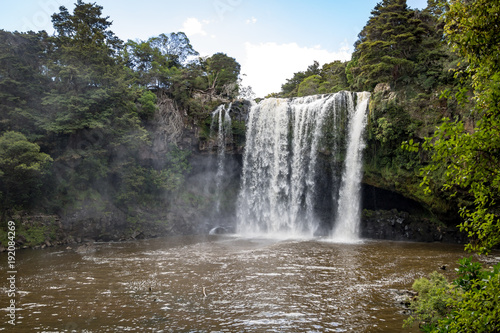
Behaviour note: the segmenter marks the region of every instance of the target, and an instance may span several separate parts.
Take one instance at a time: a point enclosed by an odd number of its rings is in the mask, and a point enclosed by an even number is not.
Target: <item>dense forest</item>
[[[439,1],[429,0],[427,8],[420,10],[409,9],[405,1],[383,1],[376,5],[369,20],[359,35],[351,60],[347,62],[336,61],[321,66],[316,61],[304,71],[296,73],[282,85],[281,91],[268,97],[292,97],[335,92],[345,90],[372,92],[368,131],[368,143],[365,155],[365,182],[396,191],[425,204],[442,220],[456,212],[463,221],[461,228],[469,233],[471,240],[468,249],[480,252],[487,252],[499,243],[499,184],[500,178],[498,116],[498,93],[496,86],[498,77],[497,38],[499,4],[495,2]]]
[[[51,17],[56,33],[50,37],[45,31],[11,32],[0,30],[0,205],[1,221],[0,241],[6,245],[6,221],[13,218],[18,224],[19,244],[36,245],[57,238],[62,222],[67,236],[78,227],[102,240],[116,239],[110,220],[123,220],[122,235],[133,237],[166,234],[173,228],[171,221],[179,218],[179,212],[194,209],[201,212],[211,205],[210,197],[187,186],[187,178],[194,166],[189,132],[199,140],[209,140],[211,113],[219,104],[234,101],[240,93],[240,64],[224,52],[201,58],[183,32],[166,33],[143,41],[121,41],[110,29],[112,21],[102,15],[102,6],[78,0],[72,13],[63,7]],[[424,204],[437,220],[461,221],[460,227],[471,239],[466,249],[480,253],[488,253],[500,244],[500,62],[500,1],[429,0],[427,8],[419,10],[409,8],[404,0],[382,0],[373,10],[355,45],[351,61],[336,61],[321,66],[316,62],[284,83],[280,92],[267,96],[285,98],[342,91],[372,91],[365,157],[364,183],[397,192]],[[439,274],[415,282],[421,296],[412,305],[416,320],[424,322],[423,328],[433,332],[496,331],[500,329],[498,306],[500,267],[488,272],[468,259],[461,262],[458,279],[450,284]],[[244,123],[234,122],[234,134],[244,135]],[[41,216],[41,225],[26,216]],[[188,232],[177,222],[177,232]]]
[[[372,91],[365,168],[365,182],[393,189],[428,205],[437,214],[458,212],[461,221],[458,227],[470,237],[465,249],[486,255],[500,243],[500,86],[500,2],[487,0],[469,1],[460,0],[444,1],[429,0],[425,10],[415,10],[408,8],[405,0],[383,0],[373,9],[371,17],[359,35],[351,61],[345,62],[334,62],[320,66],[317,62],[287,80],[275,97],[290,97],[321,93],[330,93],[344,89]],[[423,332],[497,332],[500,328],[499,302],[500,288],[500,264],[487,270],[471,258],[460,260],[456,279],[450,283],[442,274],[435,272],[429,277],[416,280],[413,287],[419,294],[409,305],[413,313],[406,323],[409,327],[416,321]]]
[[[98,216],[119,212],[127,222],[130,235],[145,229],[138,221],[152,220],[151,216],[141,218],[141,207],[160,211],[198,199],[182,190],[184,179],[190,168],[188,161],[189,149],[182,149],[179,143],[184,129],[196,125],[203,128],[212,111],[220,104],[235,98],[238,93],[240,65],[232,58],[221,52],[209,57],[199,57],[183,32],[158,35],[145,41],[120,41],[110,29],[111,21],[106,17],[102,17],[102,6],[78,1],[72,14],[64,7],[51,17],[56,33],[51,37],[45,32],[14,32],[0,31],[0,209],[3,221],[29,212],[69,216],[84,206]],[[27,243],[32,245],[42,240],[48,231],[29,227],[26,231]],[[112,230],[93,230],[102,238]],[[156,227],[163,227],[164,222],[158,222]]]

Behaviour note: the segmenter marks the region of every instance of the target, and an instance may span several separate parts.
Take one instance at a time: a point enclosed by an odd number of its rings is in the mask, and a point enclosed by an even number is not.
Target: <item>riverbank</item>
[[[135,230],[128,228],[120,228],[112,235],[108,232],[99,232],[98,227],[91,230],[85,230],[85,220],[77,221],[74,215],[69,222],[57,215],[29,214],[18,215],[13,218],[16,223],[16,235],[15,240],[17,249],[42,249],[53,246],[97,242],[110,242],[157,238],[166,236],[197,235],[208,234],[209,230],[216,225],[211,224],[201,225],[194,225],[195,220],[201,220],[199,216],[192,218],[190,227],[181,228],[176,226],[177,224],[186,226],[187,222],[184,218],[178,223],[173,222],[169,224],[158,221],[139,221],[135,224],[140,227]],[[464,244],[468,238],[455,227],[451,227],[425,217],[413,215],[407,212],[394,209],[388,210],[372,210],[364,209],[362,215],[360,226],[360,236],[364,239],[423,242],[437,242],[457,244]],[[109,213],[107,217],[95,218],[100,223],[88,223],[92,225],[100,226],[101,230],[105,230],[105,226],[115,226],[118,222],[112,222]],[[6,232],[1,231],[0,240],[0,252],[6,251]],[[167,218],[174,221],[181,218],[170,214]]]

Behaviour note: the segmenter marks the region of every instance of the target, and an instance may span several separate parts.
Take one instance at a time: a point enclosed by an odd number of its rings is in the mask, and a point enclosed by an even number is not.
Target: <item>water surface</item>
[[[397,290],[410,289],[414,279],[426,275],[444,265],[448,265],[448,269],[440,272],[451,275],[458,259],[464,256],[461,245],[368,241],[358,244],[341,244],[315,240],[293,240],[245,239],[227,236],[159,238],[158,239],[121,243],[100,243],[93,246],[17,251],[18,321],[14,332],[42,331],[59,332],[290,332],[402,332],[403,309],[395,299]],[[0,323],[0,330],[13,332],[5,320]],[[1,303],[4,308],[7,303],[6,290],[2,290]],[[7,254],[1,253],[1,263],[7,262]],[[6,275],[6,265],[1,264],[2,277]]]

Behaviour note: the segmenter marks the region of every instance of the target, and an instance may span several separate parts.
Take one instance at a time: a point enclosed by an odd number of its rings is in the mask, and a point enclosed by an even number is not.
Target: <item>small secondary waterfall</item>
[[[221,185],[225,175],[225,157],[226,144],[232,140],[231,119],[229,112],[231,108],[231,103],[229,106],[221,105],[212,113],[212,121],[210,131],[211,137],[214,133],[215,122],[218,121],[217,144],[217,170],[215,178],[215,191],[214,195],[216,199],[216,213],[220,213],[221,193]]]
[[[364,129],[366,124],[366,111],[370,95],[368,92],[358,93],[357,107],[354,114],[349,124],[349,132],[348,136],[347,152],[344,164],[345,164],[339,196],[338,207],[338,211],[332,235],[332,239],[337,241],[348,242],[356,241],[359,237],[360,203],[360,192],[362,173],[362,153],[365,146],[363,136]]]
[[[347,150],[355,148],[346,147],[347,134],[360,128],[358,136],[362,136],[369,93],[351,93],[346,91],[328,95],[319,95],[289,99],[270,98],[252,106],[247,123],[246,141],[240,193],[238,198],[237,227],[238,233],[246,235],[269,235],[273,237],[312,237],[321,223],[317,215],[318,185],[325,178],[321,175],[326,172],[319,162],[320,154],[334,166],[341,165]],[[345,216],[336,209],[344,209],[343,200],[337,200],[339,196],[343,198],[353,186],[347,186],[352,182],[341,182],[342,171],[338,166],[331,169],[332,188],[342,188],[341,192],[332,194],[335,199],[332,208],[332,215]],[[351,125],[359,119],[363,120],[360,125]],[[355,175],[360,182],[360,170]],[[353,164],[346,164],[345,168],[351,168]],[[358,109],[363,114],[357,118]],[[363,144],[357,146],[361,152]],[[359,207],[359,189],[357,202]]]

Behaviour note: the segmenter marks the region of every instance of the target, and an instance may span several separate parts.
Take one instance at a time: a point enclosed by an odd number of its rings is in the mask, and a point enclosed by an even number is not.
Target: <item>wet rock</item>
[[[87,254],[94,253],[96,250],[94,243],[84,243],[84,244],[76,248],[75,252],[82,254]]]
[[[451,243],[463,243],[467,240],[466,235],[460,233],[457,228],[445,226],[441,224],[437,224],[427,218],[416,215],[412,215],[406,212],[394,209],[390,210],[364,210],[362,216],[360,229],[362,238],[383,239],[401,241],[413,241],[430,242],[439,241]]]
[[[392,299],[394,299],[395,304],[399,305],[399,306],[404,308],[404,310],[409,310],[408,309],[412,300],[417,296],[417,292],[410,290],[390,289],[388,290],[391,295]]]
[[[218,226],[213,228],[209,231],[209,235],[215,235],[226,234],[230,232],[226,229],[227,228],[221,226]]]
[[[19,246],[23,246],[26,242],[27,241],[25,237],[23,235],[19,235],[16,240],[16,244]]]

